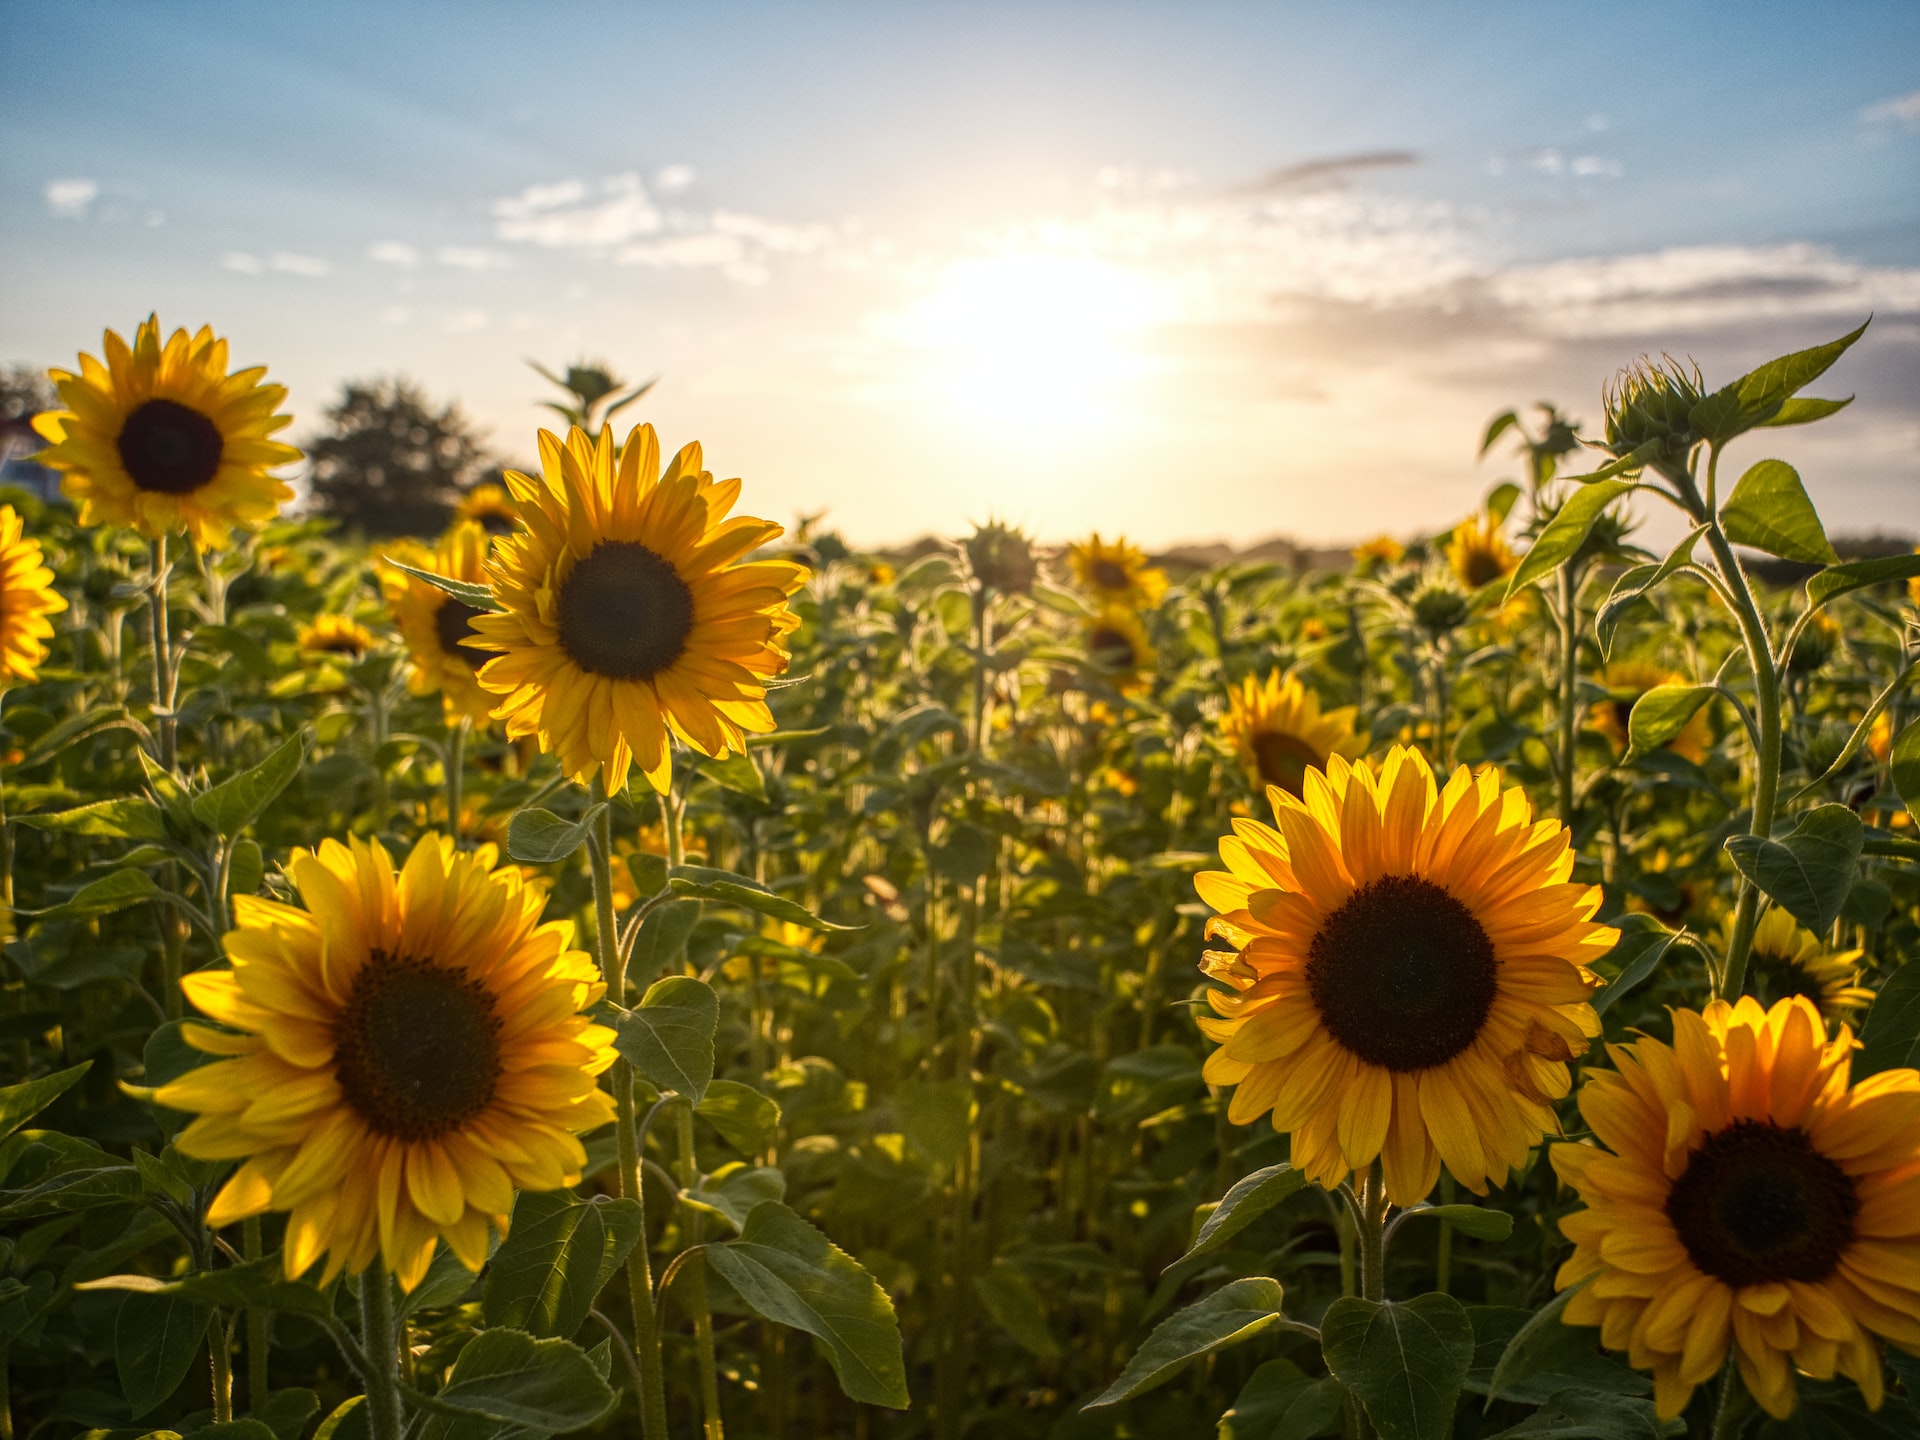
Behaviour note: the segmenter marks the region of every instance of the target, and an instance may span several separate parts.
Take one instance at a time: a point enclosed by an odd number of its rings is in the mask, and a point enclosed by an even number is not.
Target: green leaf
[[[626,864],[637,894],[643,898],[652,898],[667,886],[668,863],[665,856],[646,851],[633,851],[626,856]]]
[[[0,1088],[0,1140],[12,1134],[23,1124],[73,1086],[88,1072],[93,1062],[89,1060],[78,1065],[35,1080]]]
[[[709,984],[689,976],[668,976],[650,986],[638,1007],[621,1015],[616,1026],[615,1046],[641,1076],[662,1092],[672,1090],[690,1098],[697,1105],[704,1098],[715,1067],[714,1037],[718,1022],[718,998]]]
[[[1040,1293],[1023,1270],[1004,1257],[997,1257],[986,1272],[973,1278],[974,1292],[991,1318],[1027,1352],[1044,1361],[1056,1360],[1062,1352],[1048,1326]]]
[[[970,1141],[974,1097],[971,1080],[961,1079],[927,1081],[911,1078],[901,1081],[894,1096],[903,1132],[914,1149],[936,1164],[953,1164],[966,1150]]]
[[[296,1387],[272,1391],[264,1404],[254,1404],[252,1416],[266,1424],[277,1440],[300,1440],[307,1422],[319,1410],[319,1397],[313,1390]]]
[[[1860,327],[1832,342],[1785,355],[1765,363],[1735,383],[1743,406],[1748,411],[1781,404],[1822,374],[1863,334],[1869,322],[1864,322]]]
[[[1449,1204],[1436,1206],[1422,1206],[1404,1211],[1405,1218],[1428,1217],[1437,1219],[1449,1224],[1456,1230],[1473,1238],[1491,1241],[1506,1240],[1513,1232],[1513,1217],[1506,1212],[1481,1206],[1461,1204]]]
[[[1595,617],[1595,631],[1603,656],[1610,656],[1619,625],[1634,604],[1653,591],[1678,569],[1690,562],[1693,551],[1709,527],[1703,523],[1690,531],[1659,564],[1635,566],[1621,575]]]
[[[1521,494],[1520,487],[1512,482],[1502,482],[1494,487],[1488,494],[1484,503],[1485,510],[1496,522],[1504,523]]]
[[[1528,585],[1553,573],[1579,550],[1602,512],[1619,497],[1640,487],[1636,482],[1617,479],[1604,479],[1585,484],[1565,501],[1534,543],[1512,576],[1505,595],[1510,598]]]
[[[1488,1406],[1534,1375],[1548,1368],[1561,1359],[1566,1349],[1570,1328],[1562,1323],[1561,1316],[1572,1297],[1587,1281],[1582,1281],[1559,1294],[1540,1308],[1511,1337],[1494,1367],[1486,1389]]]
[[[889,1298],[868,1272],[812,1225],[784,1205],[769,1201],[754,1208],[739,1239],[710,1244],[703,1253],[707,1262],[761,1317],[811,1333],[822,1342],[844,1393],[855,1401],[905,1410],[908,1404],[900,1333]]]
[[[725,788],[747,796],[764,804],[768,798],[764,777],[750,753],[742,753],[728,756],[718,760],[702,757],[698,765],[699,773]]]
[[[1490,422],[1484,434],[1478,453],[1479,457],[1484,457],[1501,436],[1509,429],[1519,426],[1519,417],[1515,411],[1508,410],[1494,417]]]
[[[1619,966],[1618,973],[1589,1001],[1596,1013],[1603,1014],[1623,997],[1650,976],[1659,965],[1674,942],[1681,938],[1682,932],[1669,931],[1651,916],[1627,913],[1616,921],[1621,937],[1606,958]]]
[[[316,1430],[312,1440],[372,1440],[364,1394],[346,1399],[324,1419]]]
[[[1473,1329],[1464,1307],[1449,1295],[1431,1292],[1406,1302],[1375,1302],[1347,1296],[1332,1303],[1321,1323],[1323,1354],[1332,1373],[1361,1400],[1382,1440],[1444,1440],[1452,1434],[1455,1407],[1474,1354]]]
[[[1894,741],[1889,756],[1891,773],[1895,788],[1910,813],[1920,817],[1920,769],[1920,718],[1905,725]]]
[[[198,1353],[211,1319],[210,1309],[176,1294],[135,1293],[127,1294],[121,1305],[114,1326],[114,1356],[120,1387],[136,1419],[157,1407],[180,1386]]]
[[[1806,583],[1810,607],[1818,608],[1841,595],[1864,587],[1907,580],[1920,575],[1920,554],[1905,554],[1833,565],[1811,576]]]
[[[488,1325],[528,1331],[535,1336],[572,1337],[584,1322],[601,1285],[609,1238],[606,1217],[615,1210],[629,1211],[628,1226],[635,1229],[641,1213],[635,1200],[599,1197],[587,1202],[563,1192],[524,1192],[517,1198],[509,1231],[487,1266],[481,1306]]]
[[[1236,1280],[1195,1304],[1173,1314],[1154,1329],[1112,1385],[1083,1409],[1089,1409],[1121,1403],[1171,1380],[1192,1360],[1247,1340],[1280,1323],[1283,1291],[1279,1282],[1265,1276]]]
[[[606,807],[604,801],[589,807],[577,822],[569,822],[544,809],[525,809],[514,814],[509,824],[508,853],[514,860],[534,864],[556,863],[570,858],[586,841],[593,826]]]
[[[697,900],[671,899],[656,905],[641,921],[629,963],[630,981],[636,983],[648,983],[680,957],[700,917],[702,907]]]
[[[195,817],[222,836],[233,837],[260,816],[291,782],[304,760],[307,738],[303,732],[287,739],[258,764],[194,797],[191,808]]]
[[[280,1258],[269,1257],[240,1265],[166,1280],[141,1274],[118,1274],[75,1284],[75,1290],[122,1290],[145,1296],[174,1297],[208,1308],[238,1308],[250,1306],[324,1319],[332,1314],[332,1295],[302,1281],[286,1280]]]
[[[1840,400],[1834,400],[1808,397],[1787,399],[1771,419],[1762,422],[1763,426],[1777,428],[1811,423],[1831,416],[1850,405],[1854,397],[1850,396]]]
[[[1744,834],[1727,839],[1726,848],[1744,877],[1816,934],[1826,933],[1838,915],[1854,880],[1865,835],[1860,819],[1843,805],[1827,804],[1805,813],[1791,833],[1778,841]]]
[[[1289,1198],[1306,1184],[1306,1175],[1284,1162],[1253,1172],[1235,1183],[1211,1212],[1180,1261],[1185,1261],[1223,1245],[1255,1220]]]
[[[1897,967],[1881,986],[1861,1032],[1861,1048],[1852,1061],[1853,1081],[1894,1068],[1920,1068],[1920,963],[1908,962]]]
[[[424,581],[476,609],[488,613],[498,613],[503,609],[489,586],[460,581],[402,563],[388,556],[381,556],[382,563]]]
[[[754,1208],[765,1201],[785,1201],[786,1177],[778,1168],[753,1167],[741,1162],[729,1162],[711,1174],[700,1177],[693,1186],[680,1192],[681,1200],[699,1209],[722,1217],[737,1232],[741,1231]]]
[[[143,870],[118,870],[84,886],[66,901],[41,913],[41,920],[83,919],[115,912],[146,901],[163,898],[163,892]]]
[[[1665,1436],[1685,1434],[1683,1421],[1661,1422],[1650,1399],[1575,1388],[1555,1392],[1533,1415],[1494,1436],[1491,1440],[1661,1440]]]
[[[564,1433],[591,1424],[613,1406],[614,1394],[584,1350],[563,1338],[538,1338],[518,1329],[490,1328],[480,1333],[463,1348],[435,1402],[486,1418],[547,1433]],[[459,1422],[445,1415],[432,1414],[421,1431],[422,1440],[444,1440]]]
[[[1629,747],[1625,760],[1630,761],[1657,750],[1679,735],[1695,714],[1716,692],[1713,686],[1668,684],[1653,687],[1638,698],[1629,717]]]
[[[1794,562],[1825,566],[1838,561],[1814,507],[1793,467],[1780,460],[1762,460],[1746,471],[1719,512],[1728,539]]]
[[[704,1099],[697,1103],[696,1113],[713,1125],[734,1148],[743,1154],[752,1155],[765,1149],[780,1122],[781,1110],[776,1100],[741,1082],[717,1078],[708,1085]]]
[[[167,834],[162,810],[154,802],[142,796],[126,796],[101,801],[64,811],[15,816],[17,823],[35,829],[102,838],[165,839]]]
[[[231,848],[228,871],[228,887],[230,895],[249,895],[257,892],[264,878],[264,856],[260,845],[252,839],[242,839],[235,842]]]
[[[1311,1379],[1290,1361],[1279,1359],[1264,1362],[1253,1373],[1218,1423],[1217,1440],[1304,1440],[1338,1431],[1343,1408],[1344,1389],[1334,1378]]]
[[[865,927],[840,925],[818,917],[793,901],[778,895],[746,876],[705,867],[683,865],[674,870],[668,882],[670,888],[678,895],[741,907],[769,917],[821,931],[846,931]]]

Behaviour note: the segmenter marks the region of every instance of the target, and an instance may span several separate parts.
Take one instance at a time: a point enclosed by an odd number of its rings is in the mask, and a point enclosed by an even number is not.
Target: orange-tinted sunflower
[[[1523,790],[1501,790],[1498,772],[1457,770],[1442,790],[1419,752],[1395,746],[1379,768],[1330,756],[1326,771],[1308,770],[1301,799],[1271,788],[1277,828],[1240,818],[1219,848],[1228,870],[1197,875],[1200,897],[1218,912],[1206,930],[1235,948],[1207,953],[1201,969],[1226,987],[1207,996],[1218,1016],[1197,1022],[1220,1046],[1204,1063],[1208,1083],[1238,1087],[1227,1112],[1235,1124],[1269,1114],[1275,1130],[1292,1133],[1292,1163],[1327,1188],[1380,1159],[1388,1198],[1404,1207],[1425,1197],[1442,1165],[1476,1194],[1503,1179],[1556,1124],[1551,1104],[1571,1088],[1567,1064],[1601,1028],[1588,999],[1600,983],[1588,966],[1614,945],[1618,931],[1592,921],[1602,889],[1570,881],[1574,860],[1568,831],[1555,820],[1535,822]]]
[[[503,536],[512,533],[518,521],[518,512],[505,485],[489,482],[477,485],[463,493],[456,509],[457,518],[476,522],[491,536]]]
[[[1697,1387],[1720,1371],[1731,1346],[1746,1388],[1769,1414],[1782,1419],[1796,1407],[1795,1370],[1820,1379],[1847,1374],[1877,1409],[1884,1389],[1876,1336],[1920,1353],[1920,1072],[1894,1068],[1849,1086],[1853,1036],[1844,1024],[1831,1039],[1815,1005],[1804,997],[1781,1000],[1768,1010],[1749,996],[1732,1006],[1715,1000],[1702,1012],[1675,1010],[1673,1045],[1649,1037],[1608,1048],[1618,1072],[1588,1072],[1579,1107],[1600,1144],[1555,1144],[1552,1164],[1588,1206],[1559,1222],[1577,1250],[1557,1274],[1560,1289],[1588,1280],[1562,1313],[1567,1323],[1600,1327],[1601,1343],[1653,1374],[1658,1415],[1677,1417]]]
[[[575,427],[565,439],[540,431],[541,477],[506,472],[523,530],[499,541],[487,574],[506,612],[477,620],[481,649],[498,654],[480,672],[511,737],[533,734],[576,781],[599,776],[616,791],[636,762],[652,787],[664,791],[670,779],[672,736],[711,757],[744,751],[746,734],[773,730],[765,682],[788,666],[787,638],[800,623],[786,602],[810,574],[800,564],[741,558],[784,532],[781,525],[749,517],[726,518],[741,491],[739,480],[713,481],[696,443],[681,449],[662,474],[656,432],[645,424],[632,431],[616,462],[611,431],[592,437]]]
[[[1406,554],[1404,545],[1389,536],[1381,535],[1354,547],[1351,553],[1355,566],[1363,570],[1368,570],[1388,567],[1398,563]]]
[[[1508,545],[1499,522],[1492,515],[1483,513],[1460,523],[1454,530],[1445,553],[1454,573],[1469,590],[1477,590],[1509,575],[1517,568],[1519,561]]]
[[[236,896],[236,927],[223,941],[233,968],[195,972],[181,982],[193,1005],[228,1029],[188,1024],[184,1037],[202,1051],[225,1057],[159,1089],[158,1102],[200,1115],[179,1136],[180,1149],[199,1158],[245,1160],[214,1199],[207,1220],[215,1228],[270,1210],[289,1211],[284,1268],[296,1277],[327,1255],[323,1282],[343,1270],[364,1271],[378,1255],[408,1291],[424,1274],[440,1237],[476,1272],[488,1257],[489,1228],[505,1233],[516,1189],[549,1190],[576,1183],[587,1156],[576,1136],[613,1119],[613,1104],[594,1079],[613,1062],[612,1033],[583,1014],[605,991],[590,956],[572,947],[572,922],[540,922],[546,896],[487,846],[461,853],[448,837],[429,834],[418,841],[399,873],[379,842],[324,842],[317,852],[296,851],[287,871],[304,904]]]
[[[1276,669],[1261,683],[1251,675],[1229,691],[1229,709],[1221,724],[1224,734],[1233,744],[1256,793],[1273,784],[1298,797],[1308,768],[1324,768],[1335,753],[1350,758],[1364,748],[1364,741],[1354,735],[1355,706],[1347,706],[1322,712],[1319,696],[1290,674],[1283,679]]]
[[[269,438],[291,422],[291,416],[273,413],[287,395],[283,386],[262,384],[264,366],[228,373],[228,344],[205,327],[191,337],[180,328],[162,345],[156,317],[140,325],[132,348],[114,331],[104,333],[105,364],[83,353],[79,372],[49,371],[66,410],[35,415],[34,428],[51,443],[35,460],[66,472],[63,491],[78,504],[81,524],[127,526],[153,538],[184,530],[200,550],[225,545],[234,527],[253,530],[268,521],[294,492],[268,470],[300,459],[299,450]]]
[[[49,652],[45,641],[55,633],[47,616],[67,610],[69,602],[53,588],[54,576],[44,559],[40,541],[25,537],[22,519],[10,505],[0,506],[0,687],[16,681],[32,683]]]
[[[300,626],[296,636],[299,649],[309,655],[358,660],[376,643],[374,635],[368,628],[347,616],[335,614],[319,614],[311,622]]]
[[[411,692],[421,695],[440,692],[448,721],[463,718],[484,726],[498,699],[479,685],[476,673],[493,657],[478,646],[479,632],[474,623],[483,612],[430,583],[394,567],[381,567],[381,584],[393,619],[407,647],[410,660],[408,681]],[[394,559],[462,582],[484,584],[489,537],[476,521],[458,521],[443,535],[432,553],[416,542],[400,542],[387,550]]]
[[[1634,705],[1649,691],[1663,685],[1688,683],[1684,676],[1647,660],[1623,660],[1608,665],[1599,678],[1609,697],[1592,705],[1588,722],[1609,739],[1616,753],[1624,756],[1630,741],[1630,718]],[[1697,765],[1703,762],[1713,737],[1704,706],[1696,712],[1664,747]]]
[[[1754,931],[1748,961],[1747,984],[1764,1005],[1796,996],[1809,998],[1827,1021],[1851,1020],[1855,1013],[1872,1004],[1874,992],[1860,984],[1862,950],[1830,951],[1817,936],[1797,923],[1786,910],[1774,906],[1760,919]],[[1724,928],[1721,948],[1724,953],[1733,923],[1729,915]]]
[[[1117,606],[1137,610],[1149,608],[1157,604],[1166,592],[1168,583],[1164,571],[1149,564],[1146,554],[1120,537],[1109,545],[1096,533],[1086,540],[1068,546],[1069,564],[1076,579],[1102,606]]]
[[[1094,666],[1123,690],[1132,689],[1145,684],[1156,657],[1145,629],[1134,610],[1119,606],[1108,606],[1085,623],[1087,653]]]

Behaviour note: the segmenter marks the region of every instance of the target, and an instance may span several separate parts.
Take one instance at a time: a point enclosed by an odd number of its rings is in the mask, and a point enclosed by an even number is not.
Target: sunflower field
[[[0,1440],[530,1440],[549,1435],[1227,1440],[1920,1436],[1920,759],[1920,554],[1837,555],[1800,475],[1764,450],[1771,427],[1846,422],[1844,402],[1804,394],[1861,332],[1724,381],[1643,360],[1612,379],[1590,433],[1552,408],[1494,419],[1482,455],[1519,468],[1447,535],[1368,542],[1340,572],[1241,561],[1185,575],[1098,534],[1053,553],[1001,523],[911,555],[856,554],[832,533],[753,519],[753,489],[587,403],[538,441],[538,469],[468,493],[436,542],[368,543],[288,512],[285,393],[214,336],[146,324],[54,375],[60,406],[34,418],[69,504],[13,492],[0,515],[0,852],[6,934],[0,1049]]]

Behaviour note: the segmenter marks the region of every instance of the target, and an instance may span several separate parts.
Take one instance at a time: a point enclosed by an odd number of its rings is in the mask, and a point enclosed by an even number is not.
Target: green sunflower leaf
[[[1861,820],[1842,804],[1827,804],[1806,813],[1790,833],[1778,840],[1743,834],[1729,838],[1725,845],[1737,868],[1753,884],[1816,934],[1824,933],[1833,924],[1852,886],[1865,838]]]
[[[500,613],[504,609],[488,585],[460,581],[383,556],[382,562],[413,577],[424,581],[477,610],[488,613]]]
[[[1585,485],[1569,496],[1536,540],[1513,574],[1505,593],[1510,598],[1529,585],[1554,573],[1578,551],[1600,516],[1611,503],[1640,486],[1635,482],[1618,479],[1601,479]]]
[[[1625,760],[1629,762],[1659,749],[1677,737],[1697,712],[1716,692],[1714,687],[1669,684],[1654,687],[1638,698],[1629,717],[1629,747]]]
[[[699,1105],[712,1081],[715,1061],[714,1038],[719,1016],[718,998],[708,983],[689,976],[670,976],[652,983],[638,1006],[621,1014],[616,1025],[615,1047],[634,1067],[635,1071],[661,1091],[673,1090]]]
[[[233,837],[260,816],[295,778],[306,754],[307,737],[304,731],[289,738],[256,765],[194,797],[190,805],[194,816],[222,837]]]
[[[1352,1296],[1334,1301],[1321,1322],[1323,1355],[1336,1378],[1360,1399],[1382,1440],[1446,1440],[1452,1433],[1456,1404],[1475,1351],[1473,1327],[1464,1307],[1450,1295],[1430,1293],[1406,1302],[1375,1302]]]
[[[508,853],[512,859],[531,864],[557,863],[571,857],[585,844],[594,824],[606,807],[605,801],[589,806],[578,821],[569,822],[547,810],[535,808],[522,810],[514,814],[509,824]]]
[[[71,1068],[19,1084],[0,1088],[0,1139],[12,1134],[23,1124],[73,1086],[88,1072],[93,1062],[89,1060]]]
[[[1282,1286],[1272,1278],[1254,1277],[1234,1281],[1200,1301],[1177,1312],[1156,1327],[1109,1388],[1082,1408],[1089,1409],[1114,1405],[1151,1390],[1175,1377],[1193,1360],[1248,1340],[1282,1322]]]
[[[1855,1082],[1886,1070],[1920,1066],[1920,963],[1909,962],[1894,970],[1882,985],[1861,1031],[1861,1051],[1853,1058],[1852,1077]]]
[[[821,931],[833,932],[859,929],[864,927],[843,925],[825,920],[793,901],[777,894],[747,876],[702,866],[682,865],[673,870],[667,885],[678,895],[736,906],[782,921]]]
[[[1306,1175],[1285,1162],[1255,1171],[1235,1183],[1210,1212],[1179,1263],[1222,1246],[1254,1221],[1302,1189],[1306,1183]]]
[[[1312,1379],[1289,1360],[1279,1359],[1264,1362],[1253,1373],[1219,1421],[1216,1440],[1302,1440],[1338,1432],[1345,1392],[1339,1381],[1330,1377]]]
[[[1796,470],[1781,460],[1763,460],[1746,470],[1719,514],[1728,539],[1794,562],[1824,566],[1839,562]]]
[[[611,1409],[614,1393],[585,1351],[564,1338],[539,1338],[519,1329],[489,1328],[465,1345],[433,1402],[434,1412],[449,1409],[537,1432],[561,1433],[587,1426]],[[462,1420],[442,1413],[431,1413],[421,1431],[421,1440],[447,1440],[468,1433]]]
[[[167,834],[162,811],[154,802],[142,796],[127,796],[100,801],[65,811],[14,816],[16,823],[35,829],[102,838],[165,839]]]

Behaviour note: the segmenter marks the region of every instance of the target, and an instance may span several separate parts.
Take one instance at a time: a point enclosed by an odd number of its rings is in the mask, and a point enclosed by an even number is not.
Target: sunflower
[[[1501,790],[1498,771],[1457,769],[1442,790],[1420,752],[1395,746],[1379,769],[1335,755],[1305,776],[1302,799],[1270,788],[1278,830],[1245,818],[1219,844],[1227,872],[1201,872],[1195,887],[1217,914],[1206,929],[1235,948],[1208,952],[1201,968],[1224,985],[1207,996],[1220,1017],[1197,1022],[1220,1046],[1204,1063],[1209,1084],[1238,1087],[1227,1114],[1240,1125],[1270,1111],[1274,1129],[1292,1133],[1292,1163],[1327,1188],[1380,1158],[1389,1199],[1404,1207],[1429,1193],[1441,1164],[1476,1194],[1504,1178],[1555,1123],[1551,1104],[1571,1089],[1567,1064],[1602,1027],[1588,1000],[1600,982],[1587,966],[1612,948],[1619,932],[1592,921],[1602,889],[1569,881],[1574,862],[1569,833],[1555,820],[1534,823],[1522,789]]]
[[[1854,1012],[1871,1005],[1875,992],[1859,984],[1862,950],[1829,951],[1815,935],[1797,923],[1788,912],[1775,906],[1760,919],[1752,939],[1748,965],[1748,984],[1764,1005],[1795,997],[1807,997],[1829,1021],[1851,1020]],[[1724,928],[1722,950],[1733,923],[1730,916]]]
[[[347,616],[324,613],[316,616],[311,623],[301,625],[297,632],[297,643],[301,651],[313,656],[328,657],[338,656],[357,661],[375,644],[375,636],[368,628]]]
[[[1404,545],[1391,537],[1383,535],[1369,540],[1353,548],[1351,554],[1356,567],[1365,570],[1389,567],[1399,562],[1406,554]]]
[[[227,1029],[188,1024],[183,1035],[198,1049],[225,1057],[158,1089],[159,1103],[199,1114],[177,1141],[190,1156],[246,1161],[214,1198],[207,1220],[215,1229],[269,1210],[289,1210],[284,1269],[296,1278],[327,1254],[323,1281],[381,1258],[407,1291],[423,1277],[439,1237],[474,1271],[486,1261],[490,1228],[505,1233],[515,1188],[547,1191],[577,1182],[587,1156],[576,1136],[613,1119],[612,1101],[594,1081],[613,1062],[612,1033],[583,1014],[605,991],[590,957],[571,947],[571,921],[540,922],[546,895],[511,866],[496,869],[493,846],[462,853],[447,836],[422,836],[399,873],[378,841],[324,842],[317,852],[296,851],[286,870],[306,908],[252,896],[235,897],[237,927],[224,938],[233,969],[194,972],[181,982],[191,1003]]]
[[[393,567],[382,567],[381,583],[393,619],[408,649],[410,660],[408,680],[411,692],[422,695],[440,691],[449,721],[463,717],[483,726],[496,705],[496,698],[483,689],[476,678],[479,669],[493,657],[477,645],[479,631],[474,623],[482,612],[426,581]],[[390,547],[391,557],[461,582],[482,583],[490,538],[476,521],[456,521],[430,554],[415,541]]]
[[[1144,683],[1144,674],[1154,663],[1155,653],[1143,626],[1134,610],[1110,604],[1086,622],[1086,647],[1090,661],[1123,689],[1136,688]]]
[[[1447,558],[1455,574],[1468,589],[1475,590],[1510,575],[1520,562],[1508,546],[1497,520],[1491,514],[1481,514],[1459,524],[1454,530],[1446,551]]]
[[[185,530],[199,550],[224,546],[234,526],[252,530],[269,520],[294,492],[268,470],[301,458],[299,450],[268,437],[291,423],[291,416],[273,413],[286,397],[284,386],[260,384],[264,366],[228,374],[228,344],[204,327],[193,337],[180,328],[162,345],[156,316],[140,325],[132,348],[114,331],[104,333],[105,364],[83,353],[79,373],[49,371],[66,410],[35,415],[34,428],[52,444],[34,458],[65,472],[64,493],[78,504],[80,523],[129,526],[152,538]]]
[[[1617,754],[1624,755],[1630,744],[1630,716],[1640,698],[1658,686],[1688,683],[1686,677],[1647,660],[1624,660],[1608,665],[1599,678],[1610,697],[1593,705],[1589,713],[1590,724],[1608,738]],[[1712,736],[1705,708],[1700,708],[1664,747],[1697,765],[1704,761]]]
[[[1351,757],[1365,747],[1352,730],[1356,707],[1348,706],[1322,712],[1318,695],[1293,676],[1272,671],[1263,684],[1250,675],[1229,692],[1229,710],[1221,725],[1225,735],[1234,745],[1251,784],[1258,793],[1271,784],[1299,797],[1308,768],[1324,768],[1333,754]]]
[[[46,659],[49,651],[45,641],[55,633],[47,616],[67,610],[69,602],[53,588],[54,576],[44,559],[40,541],[25,537],[23,521],[11,505],[0,506],[0,687],[15,681],[30,683],[36,681],[38,668]]]
[[[1148,565],[1148,556],[1121,537],[1107,545],[1096,532],[1088,540],[1068,546],[1068,558],[1074,577],[1102,604],[1139,610],[1155,606],[1165,594],[1168,583],[1164,570]]]
[[[593,438],[575,427],[564,440],[541,430],[542,477],[506,472],[523,530],[499,541],[487,573],[506,612],[477,620],[480,649],[499,653],[481,670],[480,683],[496,696],[510,737],[534,733],[576,781],[600,775],[610,792],[622,786],[634,762],[657,791],[670,783],[672,736],[710,757],[745,751],[745,735],[774,729],[764,682],[789,664],[784,641],[800,624],[786,600],[809,578],[806,567],[783,561],[735,561],[784,532],[778,524],[749,517],[725,518],[741,491],[738,479],[717,483],[703,468],[699,444],[684,446],[661,475],[659,445],[650,424],[632,430],[616,464],[610,429]]]
[[[518,512],[505,485],[489,482],[474,486],[463,494],[456,508],[457,519],[476,521],[490,536],[504,536],[512,533],[518,521]]]
[[[1892,1068],[1849,1087],[1853,1033],[1843,1024],[1831,1040],[1815,1005],[1805,997],[1782,999],[1769,1009],[1747,996],[1734,1005],[1714,1000],[1703,1013],[1675,1009],[1673,1046],[1649,1037],[1609,1048],[1618,1072],[1591,1072],[1580,1094],[1580,1110],[1601,1144],[1557,1144],[1550,1155],[1556,1170],[1588,1206],[1559,1222],[1576,1251],[1557,1274],[1560,1289],[1592,1277],[1562,1312],[1566,1323],[1601,1327],[1601,1343],[1654,1375],[1657,1413],[1667,1419],[1685,1410],[1694,1388],[1720,1370],[1731,1344],[1746,1388],[1769,1414],[1782,1419],[1795,1408],[1794,1369],[1823,1380],[1843,1372],[1877,1409],[1884,1385],[1874,1334],[1920,1353],[1920,1071]]]

